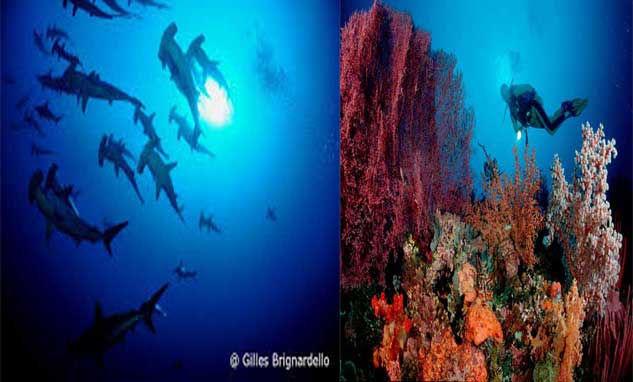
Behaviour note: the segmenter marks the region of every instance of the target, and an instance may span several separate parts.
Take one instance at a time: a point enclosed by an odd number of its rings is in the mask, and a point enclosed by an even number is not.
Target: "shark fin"
[[[95,307],[94,322],[97,323],[103,319],[103,313],[101,305],[99,301],[97,301]]]
[[[151,124],[153,124],[153,122],[154,118],[156,114],[155,112],[153,113],[148,117]]]
[[[170,171],[177,166],[178,162],[173,162],[171,163],[166,165],[166,168],[168,172]]]
[[[111,242],[118,233],[129,224],[126,220],[124,222],[109,228],[104,231],[103,236],[103,241],[107,251],[110,256],[112,256],[111,247]]]
[[[147,316],[146,316],[144,317],[144,321],[146,325],[153,334],[156,334],[156,329],[151,320],[151,317]]]
[[[117,165],[115,165],[115,176],[118,177],[119,175],[119,166]]]
[[[74,5],[72,13],[73,16],[75,16],[77,12],[78,8],[78,6],[76,5]]]
[[[83,96],[82,101],[82,112],[85,113],[88,101],[88,97],[87,96]]]
[[[156,186],[156,200],[158,200],[160,194],[161,188],[159,183],[157,183]]]
[[[156,329],[153,324],[152,319],[152,314],[154,313],[157,304],[162,295],[168,287],[170,283],[164,283],[158,291],[154,293],[148,301],[142,305],[140,310],[144,317],[143,318],[146,325],[152,333],[156,334]]]

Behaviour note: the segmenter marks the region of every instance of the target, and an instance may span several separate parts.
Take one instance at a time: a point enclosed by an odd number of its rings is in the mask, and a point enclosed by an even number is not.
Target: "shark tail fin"
[[[124,221],[124,222],[109,228],[105,230],[105,231],[103,235],[103,241],[107,251],[110,256],[112,256],[111,247],[111,242],[117,235],[120,231],[128,225],[128,221]]]
[[[155,292],[149,300],[141,306],[141,312],[143,315],[143,319],[146,325],[152,333],[156,334],[156,329],[153,324],[152,319],[152,315],[156,308],[158,302],[162,295],[168,287],[170,283],[164,283],[161,287],[157,292]]]

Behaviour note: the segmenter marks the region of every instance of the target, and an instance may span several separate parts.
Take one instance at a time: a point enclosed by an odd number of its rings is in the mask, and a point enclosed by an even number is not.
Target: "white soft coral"
[[[610,207],[605,194],[608,189],[607,176],[608,172],[606,167],[617,154],[614,138],[606,142],[602,123],[595,132],[587,122],[582,125],[583,143],[580,152],[576,151],[575,160],[575,171],[571,187],[567,182],[559,158],[555,156],[552,168],[552,190],[546,223],[549,233],[546,242],[550,244],[555,237],[562,244],[571,274],[576,279],[587,302],[589,311],[594,313],[603,314],[606,297],[617,281],[619,273],[619,252],[622,245],[622,235],[615,230],[612,219]]]

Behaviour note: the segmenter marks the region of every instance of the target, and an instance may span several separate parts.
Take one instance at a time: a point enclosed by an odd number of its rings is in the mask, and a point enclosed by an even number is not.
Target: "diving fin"
[[[572,105],[570,112],[572,116],[579,116],[584,110],[587,107],[588,103],[588,99],[586,98],[576,98],[578,99],[573,99],[571,102],[571,107]]]

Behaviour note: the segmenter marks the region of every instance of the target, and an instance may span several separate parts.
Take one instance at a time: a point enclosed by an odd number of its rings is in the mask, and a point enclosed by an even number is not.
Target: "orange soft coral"
[[[465,333],[464,337],[466,341],[471,341],[478,346],[488,338],[492,337],[495,341],[499,343],[503,342],[503,334],[501,325],[489,305],[480,299],[477,299],[468,309],[464,323]]]
[[[515,173],[512,179],[505,175],[501,175],[495,170],[489,182],[484,179],[484,191],[487,197],[484,201],[476,204],[469,214],[467,221],[476,229],[480,231],[491,249],[500,255],[504,262],[513,265],[509,271],[511,278],[518,268],[517,259],[530,268],[535,263],[534,250],[534,241],[544,221],[535,196],[540,187],[539,171],[535,164],[535,156],[533,151],[530,156],[526,148],[524,156],[525,166],[522,172],[516,147],[513,151],[515,158]]]
[[[381,317],[385,319],[385,324],[383,330],[383,339],[381,345],[374,350],[373,362],[375,367],[385,366],[389,376],[392,381],[400,380],[400,367],[399,356],[405,347],[407,340],[407,336],[411,328],[412,324],[410,320],[406,315],[404,311],[403,296],[399,294],[394,295],[393,304],[388,304],[384,293],[381,293],[381,297],[374,296],[371,301],[371,305],[377,317]]]
[[[483,382],[488,380],[488,376],[485,357],[483,353],[471,344],[466,342],[460,345],[457,345],[450,329],[446,329],[441,335],[437,335],[433,338],[430,351],[427,353],[420,349],[420,360],[421,371],[420,379],[424,381],[457,380],[464,381]]]
[[[558,382],[573,382],[573,377],[574,367],[578,366],[582,358],[582,346],[580,338],[580,332],[585,315],[585,300],[579,295],[576,280],[574,280],[570,289],[564,298],[565,313],[564,322],[559,328],[564,328],[564,332],[560,331],[556,334],[563,338],[564,350],[560,366],[558,378]]]
[[[475,289],[475,281],[477,274],[475,267],[468,262],[466,262],[458,272],[458,279],[459,293],[464,295],[464,304],[468,305],[476,299],[477,293]]]

